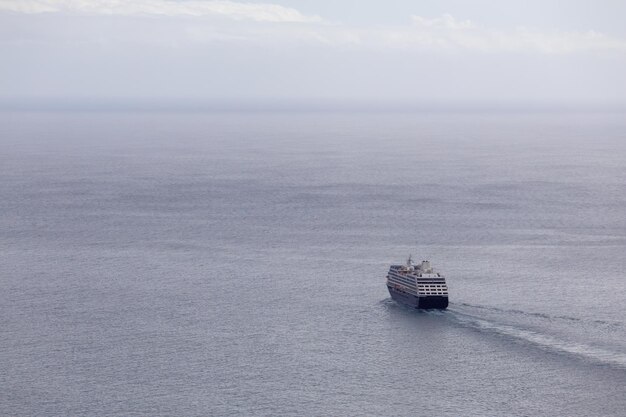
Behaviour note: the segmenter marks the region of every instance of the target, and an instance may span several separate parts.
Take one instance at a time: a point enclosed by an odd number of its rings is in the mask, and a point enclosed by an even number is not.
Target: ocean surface
[[[91,112],[0,112],[0,416],[624,416],[626,412],[626,116],[616,113],[409,112],[405,113],[259,112]],[[451,306],[444,312],[417,312],[391,302],[384,282],[388,265],[404,262],[411,253],[416,260],[428,259],[449,281]]]

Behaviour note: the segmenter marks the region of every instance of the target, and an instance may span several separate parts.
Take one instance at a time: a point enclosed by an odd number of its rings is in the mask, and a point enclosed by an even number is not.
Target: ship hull
[[[418,309],[446,309],[448,306],[448,297],[440,296],[435,296],[419,297],[400,291],[388,286],[388,289],[392,299],[399,303]]]

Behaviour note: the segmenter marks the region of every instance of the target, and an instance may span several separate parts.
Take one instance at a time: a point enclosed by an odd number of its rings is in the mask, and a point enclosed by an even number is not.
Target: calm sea
[[[4,112],[0,118],[0,415],[13,416],[372,416],[624,416],[626,408],[626,117],[622,114],[582,113],[271,113],[192,113]],[[452,303],[446,312],[416,312],[391,302],[384,283],[389,264],[404,262],[410,253],[417,260],[428,259],[448,280]]]

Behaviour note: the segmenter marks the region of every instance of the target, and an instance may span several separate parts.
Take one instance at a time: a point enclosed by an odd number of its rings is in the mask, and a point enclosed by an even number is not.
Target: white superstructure
[[[387,277],[387,283],[388,287],[419,297],[434,296],[448,296],[448,288],[444,276],[434,271],[429,261],[423,261],[418,265],[413,264],[410,256],[405,265],[392,265],[389,270]]]

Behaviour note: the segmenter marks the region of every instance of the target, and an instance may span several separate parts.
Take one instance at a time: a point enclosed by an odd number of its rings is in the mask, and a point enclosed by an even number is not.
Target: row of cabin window
[[[396,272],[395,273],[391,272],[389,273],[399,277],[404,278],[406,278],[406,276],[402,274],[400,274]]]
[[[418,291],[414,288],[409,287],[407,286],[403,286],[403,284],[399,283],[393,283],[396,289],[401,289],[406,292],[415,293]]]
[[[400,285],[408,289],[410,288],[411,290],[415,291],[417,290],[413,287],[407,285],[403,283],[393,282],[393,281],[391,282],[397,285]]]
[[[412,285],[415,285],[415,281],[413,281],[409,279],[398,277],[392,276],[394,275],[389,275],[389,279],[394,279],[399,282],[405,282]]]
[[[390,275],[390,278],[395,279],[400,282],[404,282],[408,284],[415,285],[415,281],[414,280],[410,280],[402,277],[398,277],[396,276]]]

